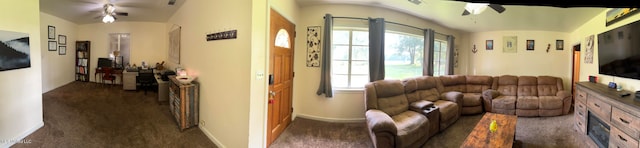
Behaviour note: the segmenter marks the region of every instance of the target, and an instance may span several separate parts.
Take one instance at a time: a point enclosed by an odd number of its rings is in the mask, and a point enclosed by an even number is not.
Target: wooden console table
[[[471,133],[467,136],[464,142],[461,147],[466,148],[511,148],[515,139],[516,124],[517,120],[517,116],[513,115],[508,115],[492,113],[487,112],[483,116],[473,129]],[[496,120],[497,126],[497,130],[493,133],[489,131],[489,126],[492,120]]]
[[[639,147],[638,141],[640,138],[640,100],[635,99],[635,93],[628,91],[617,91],[614,89],[609,88],[603,84],[587,82],[578,82],[576,89],[575,98],[576,102],[574,107],[575,117],[576,119],[575,126],[581,134],[589,134],[589,114],[596,117],[610,127],[609,137],[609,141],[599,143],[603,146],[614,147]],[[621,93],[630,93],[629,96],[621,97]]]

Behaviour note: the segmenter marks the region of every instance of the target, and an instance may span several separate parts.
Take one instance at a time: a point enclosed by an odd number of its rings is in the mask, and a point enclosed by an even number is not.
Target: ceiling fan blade
[[[100,19],[104,17],[104,15],[102,15],[94,17],[94,19]]]
[[[124,16],[128,16],[128,13],[126,12],[115,12],[114,11],[115,15]]]
[[[490,4],[487,6],[493,9],[499,13],[501,13],[505,11],[506,9],[502,6],[498,4]]]
[[[469,15],[471,13],[465,9],[462,14],[462,16]]]

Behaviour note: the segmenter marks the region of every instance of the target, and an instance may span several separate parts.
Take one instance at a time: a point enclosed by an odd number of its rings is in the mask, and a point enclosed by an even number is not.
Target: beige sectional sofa
[[[491,112],[522,116],[555,116],[568,114],[571,104],[571,93],[563,89],[562,79],[556,77],[546,76],[533,77],[531,76],[521,76],[503,75],[505,76],[494,77],[494,83],[492,88],[497,88],[483,92],[483,99],[486,111]]]
[[[456,122],[461,115],[484,113],[483,111],[522,116],[554,116],[567,114],[571,104],[571,94],[563,89],[562,79],[556,77],[544,76],[535,77],[529,76],[515,76],[507,75],[495,77],[487,76],[470,76],[455,75],[435,77],[424,76],[399,80],[381,80],[365,84],[365,99],[366,111],[365,115],[368,131],[375,147],[419,147],[431,137]]]

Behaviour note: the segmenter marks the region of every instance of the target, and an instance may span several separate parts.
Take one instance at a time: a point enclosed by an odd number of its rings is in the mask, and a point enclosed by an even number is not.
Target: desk
[[[104,83],[103,79],[102,81],[102,77],[104,73],[103,69],[99,67],[95,69],[94,78],[95,76],[95,82],[98,82],[99,79],[101,83]],[[119,69],[115,68],[114,67],[112,75],[113,74],[114,75],[119,75],[121,79],[120,80],[120,84],[124,83],[123,82],[122,79],[123,73],[123,69]],[[97,77],[98,74],[102,75],[99,77]]]

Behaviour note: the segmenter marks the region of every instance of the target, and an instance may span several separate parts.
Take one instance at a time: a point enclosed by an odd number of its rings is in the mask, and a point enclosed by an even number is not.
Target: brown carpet
[[[331,123],[301,118],[296,118],[292,123],[274,143],[269,147],[276,148],[318,147],[357,147],[364,148],[373,146],[367,133],[365,123]],[[516,140],[519,141],[516,147],[533,148],[555,148],[559,147],[566,148],[571,148],[596,147],[587,136],[578,134],[574,126],[574,117],[572,112],[568,115],[553,117],[532,117],[534,118],[519,117],[516,126]],[[458,148],[483,115],[479,115],[463,116],[451,126],[444,131],[437,134],[429,139],[423,148]]]
[[[107,85],[83,82],[74,82],[43,94],[44,126],[23,140],[32,142],[27,144],[14,144],[13,148],[30,147],[154,147],[216,147],[196,126],[181,132],[178,128],[175,120],[169,111],[168,103],[158,103],[156,92],[149,92],[145,95],[143,91],[123,91],[121,85]]]

